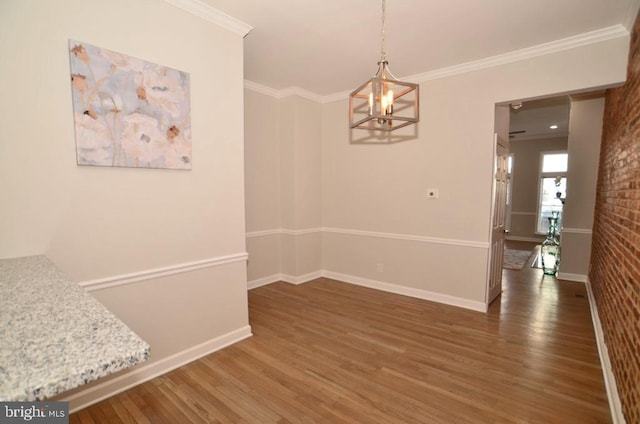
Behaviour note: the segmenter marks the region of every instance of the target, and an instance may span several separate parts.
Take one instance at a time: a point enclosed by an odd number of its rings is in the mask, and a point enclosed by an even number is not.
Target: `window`
[[[511,219],[512,201],[512,190],[513,182],[512,184],[513,174],[513,154],[508,155],[507,168],[507,175],[506,188],[507,192],[506,199],[506,215],[505,228],[507,231],[510,230]]]
[[[560,211],[559,226],[561,228],[563,204],[560,198],[564,199],[566,196],[566,192],[568,161],[568,154],[565,152],[542,152],[541,157],[541,163],[537,223],[536,233],[546,234],[549,226],[548,219],[553,211]]]

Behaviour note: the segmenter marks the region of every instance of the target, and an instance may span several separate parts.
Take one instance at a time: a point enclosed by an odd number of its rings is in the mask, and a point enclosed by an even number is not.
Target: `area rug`
[[[505,248],[504,255],[504,259],[503,268],[507,269],[518,270],[522,270],[529,261],[534,251],[524,250],[517,250]]]

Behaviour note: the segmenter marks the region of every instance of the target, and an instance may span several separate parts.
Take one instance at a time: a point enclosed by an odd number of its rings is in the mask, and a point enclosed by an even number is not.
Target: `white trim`
[[[251,232],[246,233],[246,238],[252,238],[265,236],[276,235],[291,235],[293,236],[310,234],[323,232],[323,227],[314,227],[316,228],[311,228],[295,230],[291,229],[281,228]]]
[[[252,238],[265,236],[278,235],[282,234],[283,230],[279,228],[275,229],[265,230],[251,232],[247,232],[246,234],[246,238]]]
[[[117,286],[129,284],[136,282],[188,272],[200,269],[245,261],[248,259],[248,253],[244,252],[236,254],[211,258],[207,259],[179,264],[136,272],[80,282],[78,284],[87,291],[92,291]]]
[[[285,235],[295,235],[293,236],[311,234],[315,233],[319,233],[323,231],[323,228],[319,227],[314,228],[302,229],[297,230],[287,229],[281,229],[281,233]]]
[[[290,274],[279,273],[249,281],[247,285],[248,289],[249,290],[277,282],[281,281],[290,284],[298,285],[320,278],[324,276],[324,270],[319,270],[306,274],[298,276],[288,275]]]
[[[282,98],[279,90],[268,87],[250,80],[244,79],[244,88],[249,89],[258,93],[273,97],[277,99]]]
[[[294,276],[286,274],[281,274],[281,281],[291,284],[297,285],[301,284],[323,277],[324,271],[320,270],[321,271],[316,271],[306,274],[298,276]]]
[[[587,275],[570,273],[558,272],[557,277],[559,279],[571,281],[576,282],[586,283],[588,278]]]
[[[531,237],[517,236],[508,235],[504,238],[507,240],[514,241],[520,241],[529,242],[540,243],[544,241],[544,237],[538,238]]]
[[[476,311],[486,313],[487,309],[487,304],[485,303],[424,290],[359,277],[325,270],[322,270],[299,276],[293,276],[285,274],[276,274],[251,281],[248,285],[249,290],[276,282],[281,281],[291,284],[302,284],[323,277],[328,278],[347,283],[392,293],[459,307]]]
[[[486,242],[432,237],[415,235],[378,232],[362,230],[358,230],[330,227],[317,227],[295,230],[282,228],[252,232],[247,233],[245,237],[249,238],[274,235],[279,234],[296,236],[317,233],[330,233],[351,235],[402,240],[413,241],[425,243],[451,245],[476,248],[488,248],[490,243]]]
[[[245,79],[244,82],[244,87],[253,91],[279,99],[295,95],[319,103],[325,103],[323,96],[317,94],[299,87],[294,86],[279,90]]]
[[[449,239],[432,237],[415,235],[399,234],[347,229],[339,228],[325,227],[321,230],[328,233],[333,233],[351,235],[371,237],[392,239],[401,240],[413,241],[425,243],[440,244],[489,249],[489,242],[473,241],[467,240]]]
[[[406,77],[401,79],[405,80],[422,82],[480,70],[511,63],[546,55],[622,37],[627,37],[629,33],[624,26],[619,24],[612,26],[581,34],[505,53],[470,62],[456,65]]]
[[[537,215],[536,212],[525,212],[517,211],[513,211],[512,210],[511,215],[528,216],[535,216]]]
[[[328,271],[322,271],[324,277],[352,284],[392,293],[421,299],[486,313],[487,307],[486,303],[423,290],[364,278]]]
[[[294,95],[314,101],[314,102],[323,103],[323,96],[317,94],[299,87],[294,86],[281,90],[279,94],[281,98],[292,96]]]
[[[69,412],[73,413],[131,388],[166,373],[179,367],[252,336],[251,327],[247,325],[212,339],[151,363],[133,368],[129,371],[114,378],[98,384],[64,398],[63,401],[75,402]]]
[[[250,290],[280,281],[282,281],[282,273],[277,273],[279,274],[275,274],[268,276],[249,281],[247,284],[247,289]]]
[[[330,103],[336,101],[343,100],[348,98],[351,92],[351,90],[349,90],[328,95],[322,96],[322,100],[321,103]]]
[[[507,64],[542,56],[623,37],[629,36],[629,32],[622,24],[612,26],[581,34],[494,56],[478,60],[400,78],[402,80],[418,83],[439,79]],[[248,84],[245,79],[245,87],[280,99],[288,95],[296,94],[321,103],[328,103],[348,98],[351,91],[347,91],[326,95],[321,95],[296,87],[291,87],[281,90],[277,90],[255,83]]]
[[[253,29],[253,27],[199,0],[164,0],[168,3],[185,11],[224,28],[244,37]]]
[[[592,235],[592,229],[569,228],[564,227],[561,230],[562,233],[577,234],[583,234]]]
[[[622,410],[622,406],[617,387],[615,378],[610,360],[606,343],[604,338],[604,334],[592,289],[591,282],[587,279],[586,284],[587,294],[591,312],[597,346],[607,394],[609,402],[611,416],[614,424],[625,424],[626,422]]]

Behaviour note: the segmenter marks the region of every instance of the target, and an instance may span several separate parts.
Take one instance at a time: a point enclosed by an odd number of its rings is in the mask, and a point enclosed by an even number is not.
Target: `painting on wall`
[[[148,168],[191,169],[190,79],[187,73],[74,40],[69,40],[71,78],[77,159],[78,165]]]

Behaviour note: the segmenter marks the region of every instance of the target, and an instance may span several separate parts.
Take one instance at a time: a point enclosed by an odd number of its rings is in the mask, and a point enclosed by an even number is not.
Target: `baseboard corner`
[[[248,281],[247,285],[247,289],[250,290],[270,284],[282,280],[282,274],[275,274]]]

